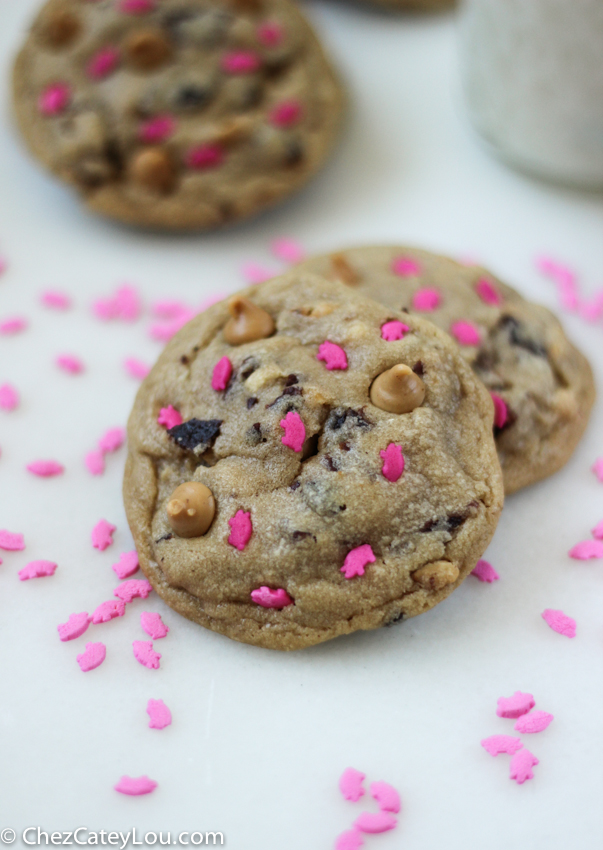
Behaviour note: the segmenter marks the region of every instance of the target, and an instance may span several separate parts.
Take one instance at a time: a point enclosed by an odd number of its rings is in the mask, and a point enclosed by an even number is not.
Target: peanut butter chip
[[[224,328],[224,338],[231,345],[239,345],[271,336],[275,331],[275,324],[270,314],[246,298],[239,296],[235,296],[230,299],[228,306],[231,316]]]
[[[370,400],[376,407],[389,412],[400,414],[409,412],[422,404],[425,397],[425,387],[423,381],[407,365],[399,364],[377,376],[370,389]]]
[[[454,583],[459,578],[459,570],[457,566],[449,561],[442,560],[427,565],[415,571],[412,575],[413,580],[418,583],[427,590],[437,591],[450,584]]]
[[[331,256],[331,261],[334,277],[347,285],[356,285],[359,281],[358,276],[349,263],[343,254],[336,254]]]
[[[214,497],[210,489],[200,482],[188,482],[179,486],[173,493],[167,506],[168,520],[172,529],[178,536],[186,538],[197,537],[204,535],[212,524],[216,508]]]
[[[137,183],[155,192],[166,193],[173,188],[175,180],[175,169],[167,151],[159,147],[151,147],[137,152],[130,161],[129,170],[130,177]]]
[[[132,33],[126,40],[124,47],[124,53],[130,64],[139,70],[145,71],[154,70],[166,62],[172,54],[171,44],[161,30],[149,28]]]
[[[45,22],[43,33],[44,40],[52,47],[66,47],[80,33],[80,23],[78,18],[68,11],[64,10],[57,10],[49,16]]]

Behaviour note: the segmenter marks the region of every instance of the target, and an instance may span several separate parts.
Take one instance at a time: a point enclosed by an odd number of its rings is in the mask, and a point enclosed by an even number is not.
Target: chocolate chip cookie
[[[595,395],[594,381],[589,363],[567,338],[558,320],[544,307],[528,301],[485,269],[477,266],[464,266],[448,258],[413,248],[399,247],[365,247],[342,251],[308,260],[302,267],[342,282],[390,307],[426,317],[455,338],[466,360],[491,392],[495,406],[495,435],[507,495],[554,473],[568,461],[585,430]]]
[[[296,269],[207,309],[174,337],[139,390],[129,422],[129,452],[124,483],[126,511],[144,572],[168,605],[201,625],[240,641],[275,649],[294,650],[361,629],[371,629],[422,613],[448,596],[472,570],[495,530],[503,500],[502,478],[492,433],[493,403],[449,337],[429,322],[385,307],[339,283]]]
[[[50,0],[41,10],[16,61],[14,76],[14,103],[19,126],[30,149],[53,173],[76,188],[89,208],[120,221],[154,228],[187,230],[211,228],[251,216],[297,190],[320,168],[335,142],[345,99],[336,75],[308,23],[290,0]]]

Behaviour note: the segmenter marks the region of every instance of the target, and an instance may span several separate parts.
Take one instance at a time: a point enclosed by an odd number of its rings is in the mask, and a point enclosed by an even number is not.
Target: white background
[[[20,410],[0,414],[0,527],[26,533],[27,551],[4,554],[0,572],[0,827],[140,831],[221,830],[233,850],[315,850],[328,849],[365,806],[344,802],[337,789],[338,776],[348,764],[399,787],[405,805],[396,832],[367,838],[366,848],[417,850],[600,848],[602,838],[603,566],[569,560],[566,551],[603,517],[603,488],[588,468],[603,449],[601,402],[574,459],[556,477],[510,498],[488,555],[502,579],[491,586],[470,578],[446,603],[416,620],[287,655],[237,644],[180,618],[155,598],[132,604],[125,618],[92,628],[78,641],[60,644],[55,627],[74,611],[92,611],[118,584],[110,565],[132,545],[121,503],[120,487],[125,450],[110,458],[104,478],[91,478],[81,461],[107,427],[124,424],[137,386],[121,367],[127,355],[152,363],[160,347],[147,336],[149,317],[133,326],[102,323],[92,317],[89,304],[127,279],[139,286],[147,305],[156,297],[178,297],[194,304],[213,291],[227,293],[241,286],[240,263],[269,261],[268,241],[282,235],[296,236],[313,253],[356,243],[408,242],[460,256],[474,255],[530,297],[556,308],[556,290],[534,270],[534,257],[545,251],[578,269],[585,292],[603,286],[603,198],[551,187],[510,171],[483,152],[465,117],[458,86],[454,19],[390,17],[370,8],[317,3],[308,8],[347,80],[352,106],[343,140],[328,166],[306,191],[269,214],[222,233],[182,237],[138,233],[90,216],[27,156],[12,127],[7,79],[13,55],[37,4],[34,0],[0,0],[1,109],[0,146],[0,250],[11,264],[0,280],[0,317],[26,315],[31,328],[17,337],[0,337],[0,384],[11,380],[23,394]],[[534,693],[538,707],[556,715],[547,732],[523,738],[540,760],[535,779],[520,787],[508,779],[508,756],[493,759],[478,745],[481,737],[512,733],[513,722],[495,717],[496,699],[519,689]],[[130,642],[146,638],[137,621],[141,610],[159,610],[172,632],[155,646],[163,655],[159,672],[136,664]],[[589,356],[601,381],[603,327],[566,317],[567,330]],[[149,797],[124,798],[111,789],[122,774],[152,776],[160,785]],[[550,631],[539,614],[546,608],[562,608],[578,622],[578,637],[571,641]],[[82,675],[74,658],[91,639],[107,643],[107,660],[98,670]],[[148,698],[162,698],[173,711],[174,725],[162,732],[147,729]],[[114,546],[101,554],[90,546],[90,529],[102,516],[118,525]],[[40,481],[24,471],[25,463],[50,456],[66,464],[64,477]],[[59,562],[55,577],[20,583],[16,571],[36,557]],[[66,314],[43,309],[38,293],[51,286],[72,294],[75,307]],[[88,371],[76,378],[57,371],[52,359],[62,351],[83,356]]]

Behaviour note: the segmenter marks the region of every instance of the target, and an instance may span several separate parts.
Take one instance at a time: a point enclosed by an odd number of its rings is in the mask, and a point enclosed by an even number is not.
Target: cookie
[[[413,248],[401,247],[366,247],[347,250],[309,260],[302,268],[340,280],[389,307],[422,315],[456,338],[464,357],[492,394],[496,406],[495,435],[507,495],[553,474],[568,461],[584,432],[595,397],[594,381],[589,363],[567,338],[558,320],[544,307],[528,301],[485,269],[477,266],[464,266],[448,258]]]
[[[129,448],[123,497],[142,568],[158,593],[171,607],[206,627],[240,641],[275,649],[297,649],[358,630],[374,628],[422,613],[448,596],[473,568],[494,533],[503,501],[502,478],[492,434],[493,403],[450,339],[430,322],[395,312],[333,281],[295,270],[207,309],[174,337],[139,390],[129,422]]]
[[[123,222],[155,228],[188,230],[212,228],[249,217],[296,191],[320,168],[336,140],[344,103],[343,89],[311,28],[291,0],[50,0],[41,10],[15,63],[14,100],[18,124],[30,149],[52,172],[75,188],[90,209]]]

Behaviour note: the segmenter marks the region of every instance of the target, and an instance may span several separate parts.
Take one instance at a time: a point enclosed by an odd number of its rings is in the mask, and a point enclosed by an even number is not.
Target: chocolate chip
[[[294,531],[291,536],[292,540],[296,542],[308,538],[312,538],[316,543],[316,537],[309,532],[301,531]]]
[[[394,616],[391,620],[384,624],[386,627],[391,626],[403,620],[404,616],[403,612],[400,612],[400,613]]]
[[[420,360],[415,363],[415,364],[412,368],[413,372],[421,378],[424,374],[424,366],[423,362]]]
[[[185,84],[178,89],[174,96],[174,104],[177,109],[185,111],[194,111],[205,107],[211,98],[213,93],[211,87],[194,84]]]
[[[258,398],[256,397],[251,397],[247,399],[246,405],[248,410],[252,409],[258,402]]]
[[[344,441],[339,444],[339,448],[343,451],[347,452],[351,450],[351,446],[349,442],[348,441]]]
[[[298,383],[298,379],[296,375],[294,374],[289,374],[287,377],[285,384],[286,387],[289,387],[293,385]]]
[[[335,463],[333,459],[330,455],[326,455],[323,459],[325,466],[331,471],[338,471],[339,467]]]
[[[304,150],[300,140],[292,140],[286,145],[284,159],[284,165],[287,167],[294,167],[299,164],[304,158]]]
[[[212,446],[220,432],[222,420],[201,420],[194,418],[167,430],[169,435],[181,448],[195,452],[195,454],[201,454],[208,448]]]
[[[175,536],[171,533],[168,533],[155,541],[156,544],[160,542],[169,540],[173,538]]]
[[[363,428],[370,427],[372,423],[365,417],[363,410],[356,410],[349,408],[336,408],[331,414],[327,422],[327,427],[334,431],[341,429],[348,419],[354,419],[353,425]]]
[[[491,372],[496,365],[497,359],[493,351],[480,350],[473,363],[474,368],[482,372]]]
[[[466,512],[462,514],[451,514],[446,517],[441,517],[432,519],[426,522],[420,530],[423,534],[434,530],[443,531],[450,533],[459,528],[467,519],[469,514]]]
[[[303,396],[303,388],[296,386],[287,386],[283,391],[283,393],[279,396],[270,404],[266,405],[266,409],[276,406],[278,402],[282,399],[286,397],[297,396]],[[288,410],[296,410],[295,406],[291,406]]]
[[[295,480],[291,485],[289,489],[293,491],[297,490],[301,485],[301,483],[299,480]]]
[[[545,346],[531,338],[522,323],[514,317],[506,314],[499,319],[498,327],[509,331],[509,338],[512,344],[522,348],[532,353],[537,356],[546,357],[547,353]]]
[[[253,445],[257,445],[262,442],[266,442],[266,440],[262,438],[261,424],[259,422],[253,424],[246,433],[246,437],[249,443]]]
[[[248,357],[241,363],[240,370],[240,376],[243,381],[248,379],[261,365],[258,360],[254,357]]]
[[[189,358],[185,355],[182,355],[180,359],[180,362],[184,365],[188,365],[190,361],[189,362]]]

